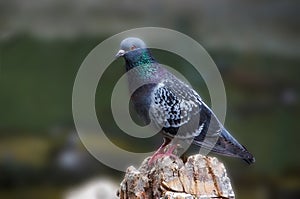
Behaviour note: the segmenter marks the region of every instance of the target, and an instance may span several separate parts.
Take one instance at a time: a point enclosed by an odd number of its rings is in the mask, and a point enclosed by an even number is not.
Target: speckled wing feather
[[[149,111],[150,118],[156,123],[157,126],[162,127],[165,133],[170,136],[174,136],[179,128],[185,128],[186,135],[182,136],[189,137],[193,137],[199,135],[203,127],[205,121],[201,119],[201,108],[203,104],[199,95],[189,86],[172,75],[161,82],[157,84],[152,93],[151,98],[151,103]],[[196,124],[191,125],[191,121],[198,117]]]

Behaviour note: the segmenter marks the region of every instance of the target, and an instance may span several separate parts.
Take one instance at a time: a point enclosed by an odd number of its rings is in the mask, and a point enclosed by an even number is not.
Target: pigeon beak
[[[119,50],[117,54],[114,56],[117,58],[122,56],[126,53],[125,52],[124,50]]]

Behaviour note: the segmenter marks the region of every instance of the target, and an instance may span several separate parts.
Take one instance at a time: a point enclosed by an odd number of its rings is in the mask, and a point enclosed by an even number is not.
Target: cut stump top
[[[150,199],[157,198],[180,199],[192,199],[199,198],[203,199],[218,198],[235,198],[230,181],[223,163],[219,162],[217,158],[204,156],[200,154],[189,156],[185,164],[181,159],[168,156],[161,157],[150,166],[148,163],[149,158],[146,158],[138,169],[131,166],[127,169],[125,176],[120,186],[119,193],[120,199]]]

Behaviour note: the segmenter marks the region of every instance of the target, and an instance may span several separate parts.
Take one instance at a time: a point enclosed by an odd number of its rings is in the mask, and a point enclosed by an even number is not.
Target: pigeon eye
[[[134,45],[133,44],[130,48],[130,50],[132,50],[136,49],[136,46]]]

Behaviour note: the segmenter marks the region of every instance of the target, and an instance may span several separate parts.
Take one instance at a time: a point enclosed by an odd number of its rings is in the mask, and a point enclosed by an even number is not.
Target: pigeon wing
[[[168,136],[173,137],[175,136],[179,128],[184,128],[185,134],[180,135],[185,138],[189,137],[193,137],[198,136],[202,129],[203,129],[204,123],[207,118],[199,118],[201,112],[201,108],[203,103],[200,97],[190,86],[176,78],[177,77],[173,76],[167,78],[163,81],[157,84],[151,95],[151,103],[149,113],[151,120],[153,120],[156,125],[162,128],[164,133]]]

